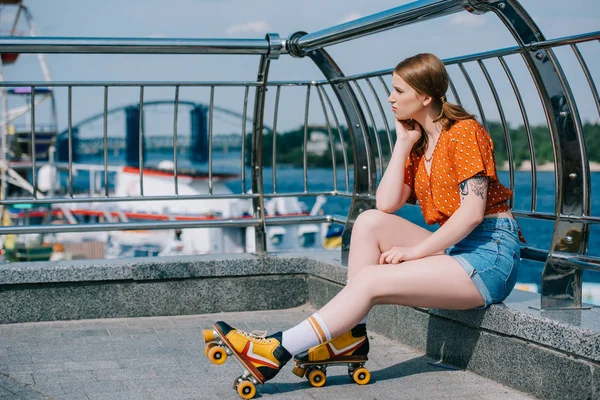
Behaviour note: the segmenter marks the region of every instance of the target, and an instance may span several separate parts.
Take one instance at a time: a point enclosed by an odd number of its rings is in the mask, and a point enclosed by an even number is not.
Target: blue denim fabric
[[[500,303],[510,294],[516,283],[520,262],[520,248],[518,234],[518,226],[515,220],[511,218],[485,218],[467,237],[455,245],[447,249],[446,253],[456,259],[469,275],[485,300],[484,308],[494,303]]]

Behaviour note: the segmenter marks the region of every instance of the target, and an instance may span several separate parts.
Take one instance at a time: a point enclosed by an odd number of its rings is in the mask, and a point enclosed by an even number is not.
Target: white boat
[[[54,234],[54,240],[66,249],[79,254],[58,255],[54,258],[89,257],[92,250],[97,256],[98,249],[89,247],[91,242],[103,244],[105,258],[184,254],[211,254],[255,252],[254,227],[212,227],[201,228],[154,230],[120,230],[100,232],[62,232]],[[50,216],[46,223],[57,224],[86,224],[130,222],[190,221],[223,219],[230,220],[250,218],[252,209],[251,199],[186,199],[176,200],[166,200],[117,202],[113,203],[97,202],[54,204],[48,209],[13,210],[10,215],[16,225],[42,223],[48,212]],[[145,196],[171,196],[175,193],[173,166],[170,161],[159,163],[158,168],[142,168],[143,182],[140,186],[140,172],[138,167],[110,167],[110,171],[115,174],[114,189],[109,195],[113,197],[139,196],[142,186]],[[330,238],[326,241],[329,223],[315,224],[295,224],[279,226],[267,226],[266,232],[269,251],[315,250],[332,247]],[[319,197],[311,211],[294,196],[265,201],[265,210],[268,217],[302,216],[317,215],[325,203],[325,197]],[[207,174],[195,172],[178,173],[178,193],[181,197],[209,194]],[[38,189],[43,193],[51,190],[55,193],[66,192],[59,185],[56,172],[48,165],[40,170]],[[212,174],[212,194],[217,195],[233,194],[226,184],[228,180],[239,178],[235,175],[221,174]],[[76,164],[72,167],[79,173],[84,170],[97,171],[104,166]],[[85,193],[86,197],[97,195],[100,190],[93,181],[90,193]],[[33,189],[24,184],[23,189]]]

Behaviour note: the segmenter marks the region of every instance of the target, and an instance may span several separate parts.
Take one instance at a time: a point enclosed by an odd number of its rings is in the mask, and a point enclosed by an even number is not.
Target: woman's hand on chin
[[[420,126],[415,120],[409,119],[411,120],[396,120],[395,125],[396,130],[397,142],[403,143],[412,147],[418,140],[422,136],[422,131]]]

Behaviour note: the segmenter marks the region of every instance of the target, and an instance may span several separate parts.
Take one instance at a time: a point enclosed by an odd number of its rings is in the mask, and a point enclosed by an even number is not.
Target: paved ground
[[[242,372],[232,359],[220,366],[213,365],[205,358],[201,332],[219,318],[246,330],[267,329],[271,332],[289,327],[311,314],[312,309],[305,307],[283,311],[251,312],[169,317],[135,318],[0,325],[0,399],[62,399],[66,400],[125,399],[238,399],[231,382]],[[378,335],[372,335],[370,359],[366,365],[372,374],[371,384],[361,387],[349,381],[345,367],[331,367],[328,371],[327,385],[322,388],[312,388],[307,381],[292,374],[290,364],[271,382],[259,387],[258,397],[280,399],[435,399],[439,398],[505,400],[529,399],[529,397],[489,380],[468,372],[448,368],[409,348]]]

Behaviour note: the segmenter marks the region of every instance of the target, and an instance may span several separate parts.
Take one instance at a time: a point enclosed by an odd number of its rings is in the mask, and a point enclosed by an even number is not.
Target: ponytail
[[[442,96],[440,100],[441,104],[441,110],[440,115],[432,122],[438,122],[442,125],[443,129],[448,130],[458,121],[468,119],[475,119],[475,116],[469,113],[460,105],[451,103],[446,101],[446,97]]]

